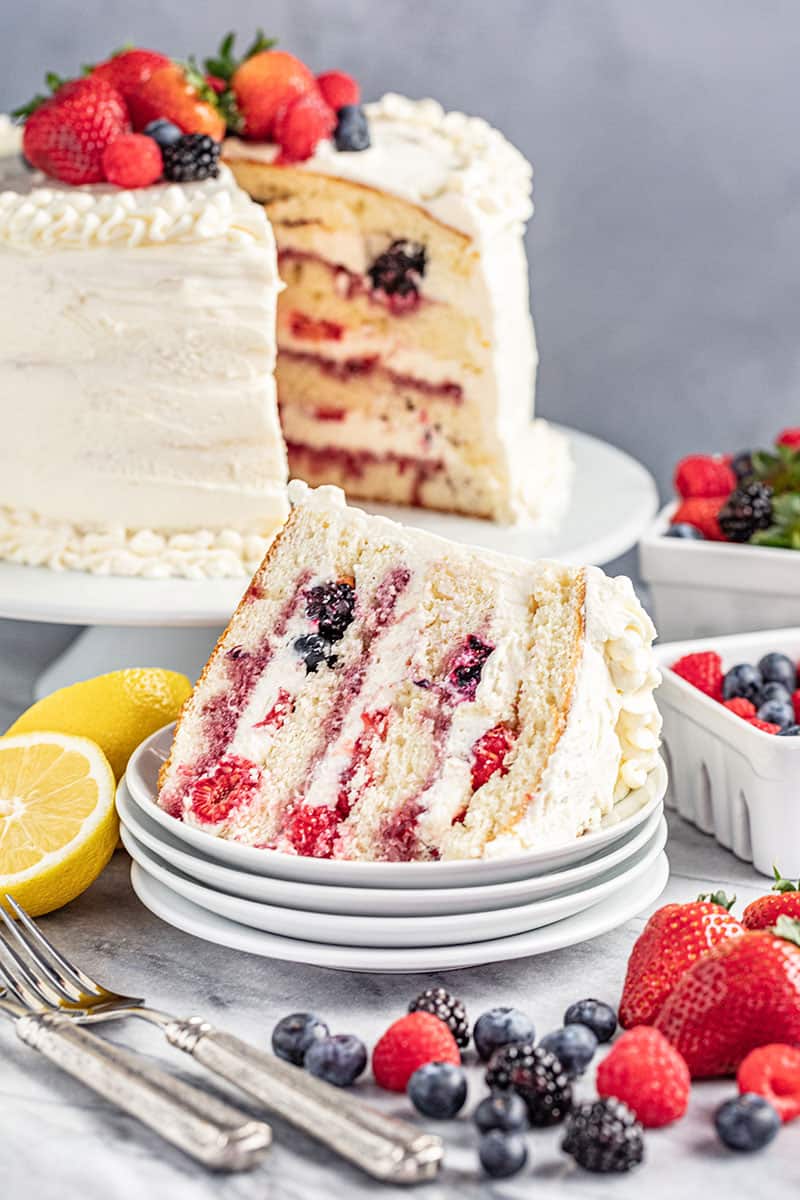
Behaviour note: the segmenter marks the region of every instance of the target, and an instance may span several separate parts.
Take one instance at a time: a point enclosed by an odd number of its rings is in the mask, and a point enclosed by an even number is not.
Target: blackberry
[[[353,620],[355,605],[355,594],[353,586],[345,581],[333,581],[310,588],[306,594],[306,613],[309,619],[317,621],[319,634],[329,642],[339,641]]]
[[[165,179],[176,182],[188,182],[218,177],[219,171],[219,160],[221,145],[206,134],[184,134],[177,140],[162,148]]]
[[[495,647],[484,642],[475,635],[469,635],[464,644],[458,652],[449,672],[449,683],[468,700],[474,699],[481,677],[484,664],[493,651]]]
[[[568,1075],[555,1055],[540,1046],[536,1047],[529,1043],[516,1043],[499,1048],[492,1057],[486,1072],[486,1083],[493,1090],[514,1089],[526,1103],[531,1126],[542,1127],[556,1124],[564,1120],[572,1106],[572,1088]]]
[[[630,1109],[614,1097],[583,1104],[573,1111],[569,1118],[561,1150],[573,1157],[578,1164],[586,1170],[599,1173],[625,1172],[642,1162],[644,1154],[643,1129]]]
[[[427,1012],[437,1017],[448,1026],[458,1046],[464,1049],[470,1042],[469,1024],[464,1004],[445,989],[441,987],[427,989],[409,1003],[408,1012],[420,1011]]]
[[[772,487],[757,480],[739,486],[730,496],[718,514],[718,521],[721,529],[727,540],[740,543],[748,541],[757,531],[765,529],[772,523]]]
[[[295,651],[304,661],[307,674],[315,673],[322,663],[326,663],[329,667],[333,667],[337,661],[335,656],[330,654],[330,643],[318,634],[308,634],[296,639],[293,647]]]
[[[409,296],[417,293],[419,280],[424,274],[426,267],[426,250],[420,243],[404,240],[395,240],[386,251],[377,257],[367,272],[375,289],[390,295]]]

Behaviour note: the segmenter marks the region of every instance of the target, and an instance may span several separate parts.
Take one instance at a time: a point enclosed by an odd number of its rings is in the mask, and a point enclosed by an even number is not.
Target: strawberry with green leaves
[[[47,80],[54,92],[49,98],[37,97],[30,105],[14,114],[26,117],[23,135],[23,153],[31,164],[49,176],[67,184],[76,185],[104,182],[103,156],[105,149],[117,138],[131,129],[127,109],[121,93],[103,78],[86,77],[63,82],[52,74]]]
[[[204,134],[219,142],[225,135],[226,121],[218,105],[218,98],[199,72],[191,65],[184,66],[169,60],[167,64],[156,69],[126,96],[134,129],[140,131],[159,118],[166,119],[187,134]]]
[[[261,141],[274,140],[276,120],[292,101],[310,92],[319,92],[316,79],[308,67],[291,53],[273,49],[275,39],[268,39],[260,29],[251,44],[240,58],[234,54],[235,33],[230,33],[224,38],[216,55],[204,61],[205,72],[216,79],[225,81],[228,92],[226,103],[230,126],[246,138]]]
[[[797,885],[783,878],[778,868],[774,866],[775,882],[771,893],[756,899],[745,908],[742,919],[742,924],[749,929],[763,929],[773,926],[781,915],[800,920],[800,881]]]

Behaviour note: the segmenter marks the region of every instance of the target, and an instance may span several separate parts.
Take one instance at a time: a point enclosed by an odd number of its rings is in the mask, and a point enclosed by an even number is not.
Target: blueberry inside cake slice
[[[220,640],[179,722],[170,758],[163,769],[159,804],[177,818],[229,840],[299,855],[393,861],[477,858],[506,855],[570,840],[593,828],[620,802],[643,803],[660,785],[663,769],[658,753],[660,720],[652,694],[658,679],[651,648],[654,631],[628,580],[549,562],[528,563],[462,547],[346,506],[339,489],[293,483],[293,510]]]

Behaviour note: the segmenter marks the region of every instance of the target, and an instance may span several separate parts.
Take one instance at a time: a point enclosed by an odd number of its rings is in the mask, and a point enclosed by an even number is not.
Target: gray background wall
[[[542,358],[538,407],[542,414],[596,433],[628,449],[654,470],[665,490],[675,458],[693,449],[734,449],[766,441],[782,424],[800,424],[800,69],[800,4],[795,0],[414,0],[234,0],[222,6],[179,0],[71,0],[21,6],[5,0],[0,11],[0,106],[7,108],[34,93],[46,68],[68,73],[130,39],[180,55],[210,51],[226,28],[238,28],[244,38],[259,23],[318,70],[337,65],[358,75],[369,98],[393,88],[415,97],[434,93],[445,105],[481,114],[504,130],[534,162],[536,214],[528,236],[535,314]]]

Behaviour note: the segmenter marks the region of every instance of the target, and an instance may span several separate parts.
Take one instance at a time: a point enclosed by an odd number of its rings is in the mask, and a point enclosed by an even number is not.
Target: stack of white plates
[[[132,757],[117,795],[123,841],[133,860],[132,881],[137,895],[148,908],[172,926],[207,940],[268,957],[348,970],[413,972],[451,969],[538,954],[587,940],[614,928],[655,902],[669,877],[661,794],[636,812],[566,845],[509,859],[431,863],[368,863],[313,859],[256,849],[217,839],[172,818],[156,806],[158,771],[170,749],[172,726],[147,739]]]

